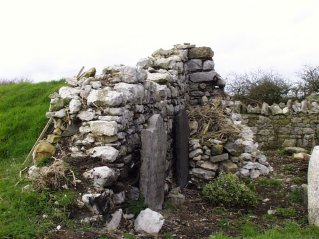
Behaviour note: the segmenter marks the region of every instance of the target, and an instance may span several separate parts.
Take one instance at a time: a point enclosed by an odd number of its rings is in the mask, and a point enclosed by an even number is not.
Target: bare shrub
[[[39,172],[33,179],[33,186],[35,190],[40,191],[48,189],[55,190],[59,190],[63,188],[64,187],[72,186],[76,186],[77,179],[67,163],[60,159],[55,159],[55,161],[49,166],[45,166],[40,168]]]
[[[15,78],[13,79],[0,79],[0,85],[5,85],[19,83],[31,83],[32,81],[30,79],[26,78]]]
[[[188,113],[190,121],[198,121],[198,128],[197,132],[194,136],[200,139],[202,143],[207,143],[209,139],[216,139],[224,141],[228,139],[233,139],[237,137],[240,131],[236,128],[227,114],[226,115],[225,109],[222,104],[221,98],[217,98],[208,104],[203,106],[195,106],[190,108]]]
[[[287,95],[290,90],[290,86],[278,73],[271,71],[267,72],[260,70],[258,71],[240,75],[236,74],[231,74],[227,80],[227,85],[226,90],[235,100],[239,100],[247,104],[262,104],[264,101],[270,105],[276,103],[283,102],[287,100]]]

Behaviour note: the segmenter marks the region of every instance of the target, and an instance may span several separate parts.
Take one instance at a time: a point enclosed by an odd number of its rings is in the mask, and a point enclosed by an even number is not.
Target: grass
[[[310,226],[303,228],[298,224],[296,222],[288,221],[284,227],[276,227],[272,229],[267,230],[263,232],[258,232],[254,226],[248,225],[243,225],[241,236],[237,237],[232,237],[228,236],[223,233],[217,233],[209,237],[209,239],[230,239],[234,238],[253,239],[312,239],[319,238],[319,228],[314,226]]]
[[[258,180],[257,179],[257,183],[261,186],[268,187],[274,187],[278,188],[282,186],[282,182],[280,180],[273,178],[262,178]]]
[[[30,182],[19,179],[19,173],[26,155],[32,147],[47,121],[45,114],[49,106],[49,94],[58,90],[64,83],[61,81],[34,84],[23,82],[23,83],[0,85],[0,188],[0,238],[19,238],[23,239],[41,237],[50,229],[62,223],[66,224],[68,221],[68,206],[74,200],[75,194],[69,191],[61,192],[40,192],[26,191],[22,192],[23,187]]]
[[[0,159],[1,161],[13,159],[14,157],[19,158],[28,153],[40,133],[48,120],[45,116],[45,112],[48,111],[49,105],[49,94],[59,89],[63,85],[63,81],[57,81],[53,82],[47,82],[35,84],[29,83],[25,83],[2,85],[0,87],[0,123],[1,121],[0,130]]]

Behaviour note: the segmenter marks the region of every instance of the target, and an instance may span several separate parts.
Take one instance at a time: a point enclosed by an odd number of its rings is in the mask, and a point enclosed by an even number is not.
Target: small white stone
[[[118,175],[116,174],[114,170],[106,166],[102,166],[100,167],[96,167],[90,170],[83,173],[84,178],[89,179],[93,179],[93,186],[97,188],[103,188],[104,186],[108,186],[110,185],[117,179]]]
[[[122,209],[120,209],[118,210],[112,214],[112,217],[111,221],[107,222],[106,224],[106,228],[109,230],[115,230],[119,227],[122,217],[123,214]]]
[[[141,211],[135,221],[134,226],[135,231],[143,233],[152,234],[158,234],[162,227],[164,223],[164,219],[162,215],[161,214],[151,210],[151,209],[148,208],[142,211]]]

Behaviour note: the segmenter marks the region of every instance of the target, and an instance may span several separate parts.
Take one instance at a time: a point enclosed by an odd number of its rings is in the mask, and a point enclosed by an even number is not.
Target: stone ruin
[[[168,50],[158,49],[150,57],[140,60],[135,67],[116,65],[105,68],[101,75],[95,75],[95,70],[89,71],[82,76],[66,79],[67,86],[60,87],[59,93],[50,94],[51,102],[47,117],[53,119],[54,127],[44,140],[38,146],[44,143],[55,145],[54,156],[58,158],[66,158],[81,162],[81,168],[85,169],[80,178],[87,185],[82,194],[82,201],[97,215],[113,213],[111,205],[120,205],[129,200],[137,200],[141,194],[150,209],[157,210],[162,208],[165,196],[173,187],[193,184],[198,187],[217,176],[221,172],[232,172],[242,177],[249,176],[253,178],[268,174],[272,169],[266,158],[258,149],[258,143],[254,142],[253,132],[241,122],[241,117],[232,110],[223,99],[225,82],[214,69],[213,52],[209,47],[199,47],[189,44],[182,44]],[[207,105],[219,99],[227,121],[235,127],[237,136],[233,141],[212,138],[205,142],[198,138],[198,122],[188,120],[188,115],[192,108]],[[34,158],[46,153],[42,151],[33,152]],[[122,210],[115,213],[122,215]]]

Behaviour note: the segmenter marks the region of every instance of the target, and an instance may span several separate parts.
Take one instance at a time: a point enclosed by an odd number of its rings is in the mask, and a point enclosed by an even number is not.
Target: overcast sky
[[[146,57],[159,48],[170,49],[174,44],[188,42],[201,46],[210,46],[214,51],[215,69],[225,78],[230,72],[243,73],[258,69],[275,70],[288,79],[296,79],[296,74],[305,64],[319,65],[319,0],[311,0],[190,0],[36,0],[0,0],[0,79],[27,77],[35,81],[46,81],[76,75],[82,66],[87,68],[96,67],[99,74],[105,66],[117,64],[135,65],[140,58]]]

